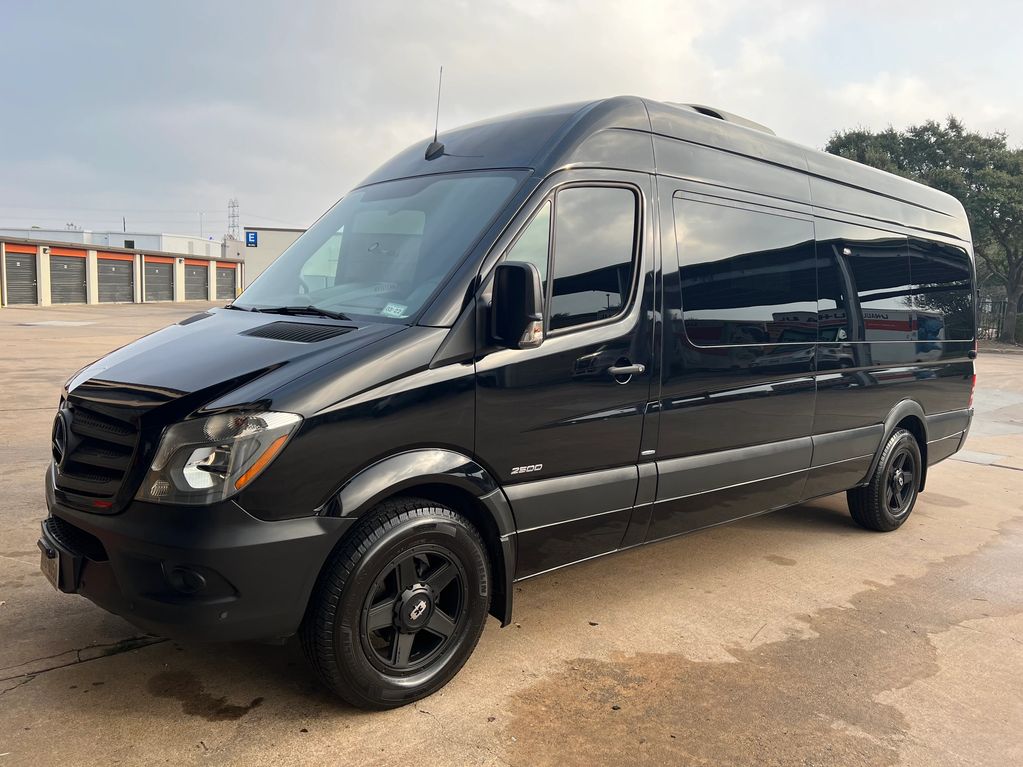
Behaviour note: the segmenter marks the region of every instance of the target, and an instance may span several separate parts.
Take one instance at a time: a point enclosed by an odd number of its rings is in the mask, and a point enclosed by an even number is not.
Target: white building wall
[[[245,232],[256,232],[258,246],[245,246],[241,255],[245,263],[243,279],[245,288],[271,263],[287,249],[304,231],[295,229],[262,228],[256,227],[245,227]]]
[[[243,241],[229,238],[225,238],[223,245],[223,257],[233,259],[243,259],[245,255],[245,247]]]
[[[0,236],[4,236],[21,239],[63,242],[78,244],[89,244],[91,232],[87,231],[52,230],[30,228],[26,229],[6,229],[0,229]]]
[[[6,229],[0,229],[0,235],[13,238],[92,245],[98,248],[111,247],[164,252],[208,258],[220,258],[224,256],[224,247],[220,241],[184,235],[156,233],[101,231],[84,230],[80,231],[32,229]]]
[[[124,232],[95,232],[94,237],[102,237],[106,239],[104,245],[121,248],[129,247],[134,249],[156,251],[162,250],[162,235],[158,234]],[[127,245],[128,242],[135,242],[132,246]]]

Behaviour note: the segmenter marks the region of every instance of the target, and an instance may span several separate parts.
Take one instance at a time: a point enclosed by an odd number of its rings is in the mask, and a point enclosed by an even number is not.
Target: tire
[[[488,613],[490,597],[490,568],[484,543],[475,527],[458,513],[437,502],[401,496],[379,504],[328,560],[314,589],[300,632],[303,650],[323,683],[347,702],[360,708],[391,709],[423,698],[443,687],[463,667],[479,640]]]
[[[852,518],[860,526],[873,531],[889,532],[899,528],[911,514],[917,498],[922,469],[920,448],[914,435],[906,429],[897,428],[883,448],[881,456],[868,484],[847,491],[848,504]]]

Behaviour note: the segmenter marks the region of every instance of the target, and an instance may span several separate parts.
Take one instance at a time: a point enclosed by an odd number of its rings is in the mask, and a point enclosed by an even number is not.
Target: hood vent
[[[214,316],[208,312],[203,312],[184,319],[177,323],[178,325],[185,326],[212,316]]]
[[[240,335],[299,343],[317,343],[351,332],[357,328],[351,327],[283,321],[271,323],[246,331]]]

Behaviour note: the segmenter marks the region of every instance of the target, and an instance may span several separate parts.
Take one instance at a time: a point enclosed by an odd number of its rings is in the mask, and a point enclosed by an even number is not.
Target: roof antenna
[[[443,66],[441,66],[439,75],[438,88],[437,104],[435,122],[435,131],[433,141],[428,145],[425,155],[425,159],[429,161],[443,155],[445,148],[443,144],[438,142],[439,113],[440,109],[443,71]]]

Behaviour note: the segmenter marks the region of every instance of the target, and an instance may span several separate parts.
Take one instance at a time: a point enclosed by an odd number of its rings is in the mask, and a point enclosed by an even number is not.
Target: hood
[[[282,376],[288,378],[297,376],[407,328],[396,324],[363,324],[321,319],[218,309],[211,309],[139,339],[90,364],[74,375],[66,387],[71,394],[85,383],[158,390],[171,399],[208,390],[213,396],[267,376],[266,393],[281,383]]]

